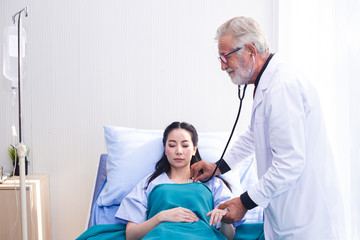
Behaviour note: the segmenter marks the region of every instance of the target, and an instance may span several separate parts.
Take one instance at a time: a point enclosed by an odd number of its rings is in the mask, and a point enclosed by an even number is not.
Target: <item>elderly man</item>
[[[268,42],[258,23],[251,18],[243,17],[235,17],[222,25],[217,31],[218,49],[220,57],[222,70],[228,73],[233,83],[237,85],[250,84],[255,84],[254,98],[251,121],[247,132],[239,138],[225,155],[215,174],[225,173],[233,168],[244,159],[249,158],[255,153],[259,181],[239,197],[229,200],[218,207],[228,210],[222,221],[229,222],[238,221],[242,219],[247,210],[260,206],[264,208],[264,230],[266,239],[340,239],[341,205],[336,184],[333,160],[328,143],[318,97],[316,91],[310,83],[292,67],[281,62],[277,54],[270,53]],[[210,177],[217,165],[201,161],[191,167],[191,174],[197,182]]]

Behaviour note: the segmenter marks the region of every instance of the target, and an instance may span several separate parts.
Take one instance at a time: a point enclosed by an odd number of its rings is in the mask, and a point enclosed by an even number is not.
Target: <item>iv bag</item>
[[[6,27],[3,34],[4,38],[3,47],[3,72],[4,76],[12,82],[12,88],[15,89],[18,87],[18,29],[16,25],[11,25],[13,26]],[[20,37],[20,68],[21,66],[20,73],[21,79],[25,78],[24,77],[26,67],[25,54],[26,38],[26,34],[25,30],[21,26]]]

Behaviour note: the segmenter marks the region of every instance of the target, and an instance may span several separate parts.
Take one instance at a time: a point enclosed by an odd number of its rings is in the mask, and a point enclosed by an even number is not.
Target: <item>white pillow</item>
[[[130,192],[137,183],[147,175],[154,171],[155,164],[161,157],[163,153],[162,136],[162,131],[143,130],[111,126],[104,126],[105,139],[108,152],[107,165],[107,181],[98,198],[98,206],[104,206],[119,205],[124,197]]]
[[[163,130],[147,130],[110,126],[104,126],[106,144],[108,152],[107,165],[107,181],[99,196],[97,204],[101,206],[119,205],[124,197],[130,192],[137,183],[147,175],[154,172],[156,162],[162,157],[164,150],[162,142],[162,138]],[[216,162],[220,157],[228,137],[228,133],[198,133],[199,137],[199,141],[198,145],[200,154],[203,160],[211,162]],[[230,171],[222,176],[231,184],[234,195],[239,196],[242,191],[240,183],[240,176],[238,172]]]

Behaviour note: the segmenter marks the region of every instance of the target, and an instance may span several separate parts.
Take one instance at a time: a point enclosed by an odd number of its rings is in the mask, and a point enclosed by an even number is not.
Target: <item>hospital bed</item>
[[[116,229],[107,229],[103,231],[114,231],[114,238],[119,239],[125,239],[125,225],[114,217],[119,206],[119,202],[106,203],[107,200],[101,195],[106,195],[106,191],[113,193],[113,189],[107,189],[114,179],[111,179],[111,169],[114,168],[113,160],[119,156],[119,152],[116,152],[120,147],[122,152],[132,146],[137,145],[133,154],[126,154],[125,158],[129,161],[126,166],[138,165],[134,160],[142,158],[141,154],[151,149],[152,154],[159,144],[158,139],[150,138],[142,134],[134,139],[132,135],[128,135],[129,131],[133,134],[134,129],[120,128],[121,132],[114,131],[114,126],[107,129],[105,126],[105,136],[108,150],[108,154],[101,154],[91,203],[89,220],[87,225],[88,229],[78,239],[101,239],[96,237],[99,228],[116,225]],[[245,223],[236,226],[235,240],[264,240],[263,230],[263,226],[261,210],[255,210]],[[203,145],[207,145],[206,139],[211,138],[211,144],[213,144],[214,135],[203,135],[199,134],[199,149],[203,156],[207,157],[206,152],[213,155],[214,146],[212,146],[208,149]],[[244,169],[240,169],[243,173],[239,180],[245,182],[250,173],[251,162]],[[150,135],[160,136],[161,132],[156,132],[156,134],[152,131]],[[127,169],[121,175],[125,175],[131,170]],[[121,139],[117,138],[119,134],[123,135]],[[202,138],[203,143],[202,150],[200,144]],[[135,142],[130,145],[125,145],[129,142]],[[125,178],[130,182],[134,179]],[[144,145],[144,139],[148,140]],[[164,150],[159,150],[159,154]],[[223,142],[222,137],[219,141]],[[138,130],[134,131],[138,134]],[[158,160],[158,157],[153,158]],[[116,139],[115,142],[111,140]]]

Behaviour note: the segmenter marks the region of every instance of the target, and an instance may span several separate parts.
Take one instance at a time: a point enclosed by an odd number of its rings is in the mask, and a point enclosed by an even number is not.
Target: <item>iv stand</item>
[[[20,35],[21,31],[20,25],[21,17],[21,13],[24,12],[26,18],[28,16],[27,7],[26,7],[21,10],[13,15],[12,18],[13,24],[15,24],[15,19],[18,14],[18,92],[19,114],[19,143],[16,147],[19,160],[20,176],[20,186],[21,204],[22,238],[24,240],[28,240],[27,217],[26,191],[25,180],[25,159],[27,152],[26,146],[22,143],[22,124],[21,93],[21,53],[20,48],[21,44],[20,39],[21,39]]]

